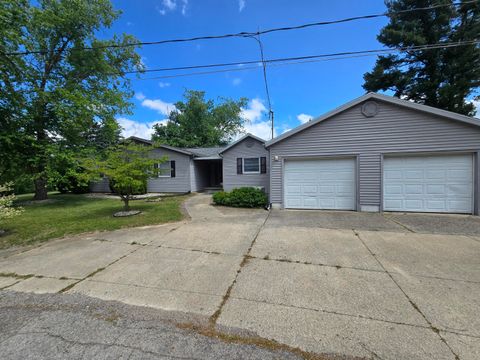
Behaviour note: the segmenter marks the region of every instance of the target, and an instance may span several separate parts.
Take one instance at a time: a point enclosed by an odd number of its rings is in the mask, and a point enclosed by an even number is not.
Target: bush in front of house
[[[263,190],[257,188],[251,187],[244,187],[240,188],[236,188],[229,192],[222,191],[218,192],[213,195],[213,200],[216,205],[230,206],[232,207],[255,208],[263,207],[267,204],[268,200],[267,196]]]

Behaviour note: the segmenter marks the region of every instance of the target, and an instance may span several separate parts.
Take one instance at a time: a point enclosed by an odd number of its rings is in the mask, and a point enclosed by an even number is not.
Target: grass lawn
[[[49,193],[49,201],[45,202],[20,204],[26,209],[22,214],[14,218],[6,220],[0,223],[0,228],[7,230],[7,233],[0,237],[0,249],[16,245],[25,245],[71,234],[76,234],[98,230],[112,230],[123,228],[165,223],[182,220],[183,216],[181,205],[187,196],[168,197],[158,202],[147,202],[143,200],[131,201],[130,205],[133,210],[142,210],[141,214],[129,217],[117,218],[112,216],[114,212],[122,210],[123,203],[119,200],[109,199],[93,198],[82,195]],[[32,199],[32,194],[19,195],[17,202],[24,202]]]

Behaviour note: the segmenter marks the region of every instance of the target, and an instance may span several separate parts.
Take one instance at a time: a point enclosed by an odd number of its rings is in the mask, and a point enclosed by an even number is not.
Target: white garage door
[[[383,182],[384,210],[389,211],[438,212],[453,213],[472,213],[473,205],[473,162],[472,155],[446,155],[442,156],[430,156],[390,157],[384,159],[384,178]]]
[[[285,161],[284,181],[284,196],[286,208],[307,209],[330,209],[351,210],[355,210],[355,159],[323,159],[321,160],[289,160]]]

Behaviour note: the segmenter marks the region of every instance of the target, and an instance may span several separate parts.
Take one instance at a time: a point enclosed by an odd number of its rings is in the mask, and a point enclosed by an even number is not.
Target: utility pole
[[[273,140],[274,136],[274,111],[272,110],[270,110],[271,122],[271,137]]]
[[[264,57],[264,52],[263,43],[261,42],[260,35],[260,30],[258,30],[254,37],[254,35],[248,35],[244,36],[247,37],[252,38],[256,40],[259,46],[261,61],[262,64],[264,81],[267,100],[268,108],[268,116],[271,123],[271,136],[273,140],[274,134],[274,113],[272,109],[269,91],[267,75],[266,64]]]

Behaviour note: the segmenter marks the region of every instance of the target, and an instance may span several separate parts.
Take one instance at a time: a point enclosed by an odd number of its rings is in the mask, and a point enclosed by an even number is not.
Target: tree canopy
[[[27,0],[3,0],[0,4],[0,104],[1,129],[0,134],[0,165],[1,177],[13,179],[20,173],[30,173],[35,183],[35,199],[43,199],[47,197],[46,189],[50,159],[62,151],[78,152],[91,146],[94,142],[96,147],[105,148],[118,141],[120,129],[114,118],[118,113],[130,113],[132,93],[129,80],[124,77],[127,71],[142,70],[140,57],[132,46],[121,46],[137,41],[131,36],[125,34],[108,39],[101,39],[96,36],[99,31],[109,27],[121,14],[112,7],[110,0],[40,0],[33,4]]]
[[[124,203],[124,210],[129,211],[129,203],[135,194],[144,192],[148,178],[158,175],[160,170],[158,165],[166,161],[166,157],[158,158],[151,157],[151,146],[138,145],[131,142],[125,141],[117,145],[108,148],[103,158],[96,157],[86,158],[82,161],[82,165],[87,171],[85,174],[87,180],[93,180],[98,179],[100,175],[106,176],[109,180],[113,192],[119,196]]]
[[[243,130],[244,119],[241,116],[242,108],[246,105],[247,100],[243,98],[236,101],[230,99],[222,98],[218,104],[211,99],[205,100],[205,92],[200,91],[186,90],[184,96],[185,101],[180,101],[175,104],[176,109],[170,113],[167,124],[155,124],[152,140],[162,144],[179,147],[203,147],[225,145],[231,141],[235,136]]]
[[[363,86],[367,91],[392,90],[399,97],[447,110],[467,115],[475,115],[475,107],[469,99],[478,94],[480,83],[480,48],[478,43],[453,47],[406,51],[396,54],[379,56],[372,71],[364,75],[365,82]],[[379,33],[378,40],[389,48],[408,47],[471,41],[477,40],[480,33],[480,2],[461,1],[459,6],[455,6],[453,0],[387,0],[386,5],[388,9],[390,22]],[[451,6],[439,7],[423,11],[403,12],[400,11],[434,6],[440,4],[451,4]]]

